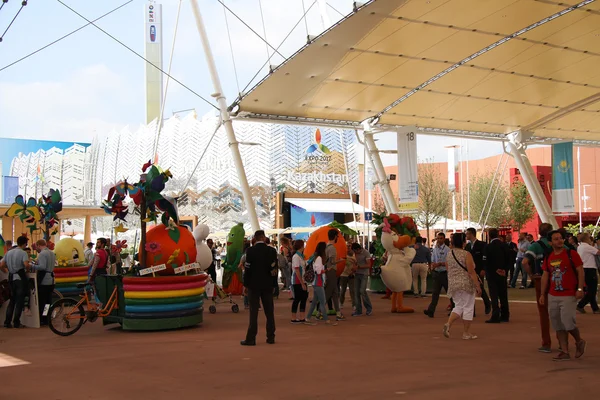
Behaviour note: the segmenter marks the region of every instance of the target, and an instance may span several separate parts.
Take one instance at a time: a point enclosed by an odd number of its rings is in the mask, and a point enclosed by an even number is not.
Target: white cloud
[[[0,134],[4,137],[73,141],[90,141],[94,136],[94,131],[103,132],[143,118],[143,114],[134,111],[139,105],[139,96],[135,95],[136,90],[126,78],[109,69],[104,65],[93,65],[74,72],[71,77],[63,81],[28,82],[20,83],[0,82],[0,108],[3,122]]]

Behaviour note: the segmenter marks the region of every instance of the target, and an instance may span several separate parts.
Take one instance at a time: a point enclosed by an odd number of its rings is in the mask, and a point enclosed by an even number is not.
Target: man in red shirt
[[[577,300],[583,297],[584,274],[583,263],[577,252],[564,247],[565,236],[559,231],[552,231],[549,235],[552,246],[552,251],[545,259],[542,267],[543,271],[539,303],[543,305],[547,301],[544,295],[549,287],[548,297],[547,297],[550,320],[560,342],[561,352],[552,359],[558,361],[570,360],[568,345],[568,334],[572,335],[576,342],[576,349],[575,358],[580,358],[585,351],[586,341],[581,338],[579,330],[576,325],[576,310]]]
[[[98,238],[96,244],[96,252],[89,266],[90,270],[89,275],[89,280],[92,282],[97,275],[106,275],[107,271],[108,257],[109,257],[108,253],[105,248],[107,246],[108,242],[106,238]]]

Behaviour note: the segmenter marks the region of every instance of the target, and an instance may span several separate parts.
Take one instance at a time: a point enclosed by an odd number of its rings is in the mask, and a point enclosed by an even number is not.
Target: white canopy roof
[[[343,19],[279,66],[238,101],[240,117],[359,127],[361,121],[371,118],[383,130],[415,124],[421,132],[502,140],[506,134],[517,130],[532,131],[536,140],[574,139],[583,144],[600,144],[600,0],[371,0]]]
[[[367,209],[356,203],[350,201],[350,199],[322,199],[300,198],[291,198],[286,196],[285,201],[302,208],[309,212],[349,213],[349,214],[356,213],[361,214],[365,212],[371,212],[371,210]]]

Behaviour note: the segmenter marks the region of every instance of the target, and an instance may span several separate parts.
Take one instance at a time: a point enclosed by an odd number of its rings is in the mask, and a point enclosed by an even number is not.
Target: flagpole
[[[466,140],[466,170],[467,192],[467,219],[471,224],[470,203],[470,184],[469,165],[469,148],[468,144],[469,144],[468,140]]]
[[[580,146],[578,146],[577,149],[577,164],[578,172],[577,170],[578,182],[578,196],[579,202],[578,200],[579,208],[579,232],[581,233],[583,232],[582,209],[581,183],[581,175],[580,170],[581,172],[580,157]]]

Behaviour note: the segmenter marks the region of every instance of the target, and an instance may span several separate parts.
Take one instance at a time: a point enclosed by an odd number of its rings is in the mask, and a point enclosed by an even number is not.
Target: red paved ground
[[[408,300],[409,305],[416,306],[418,313],[410,315],[393,315],[388,312],[388,303],[373,295],[375,305],[375,316],[350,319],[335,326],[290,326],[289,321],[289,300],[280,300],[276,302],[277,344],[273,346],[264,343],[264,320],[261,316],[258,346],[249,348],[238,345],[245,333],[248,313],[233,314],[223,305],[215,315],[206,314],[203,327],[169,332],[137,333],[105,328],[98,322],[85,326],[72,337],[61,338],[46,330],[0,330],[0,352],[25,360],[32,364],[0,369],[0,399],[15,400],[148,399],[246,399],[309,399],[332,398],[355,399],[466,399],[552,399],[597,398],[597,378],[600,365],[600,315],[578,315],[580,327],[589,344],[587,354],[580,360],[559,363],[551,361],[551,355],[538,353],[539,338],[535,306],[530,304],[512,304],[512,323],[487,326],[479,316],[472,329],[480,338],[472,342],[460,340],[460,327],[455,328],[451,340],[440,335],[445,313],[439,312],[435,319],[426,318],[421,312],[428,299]]]

